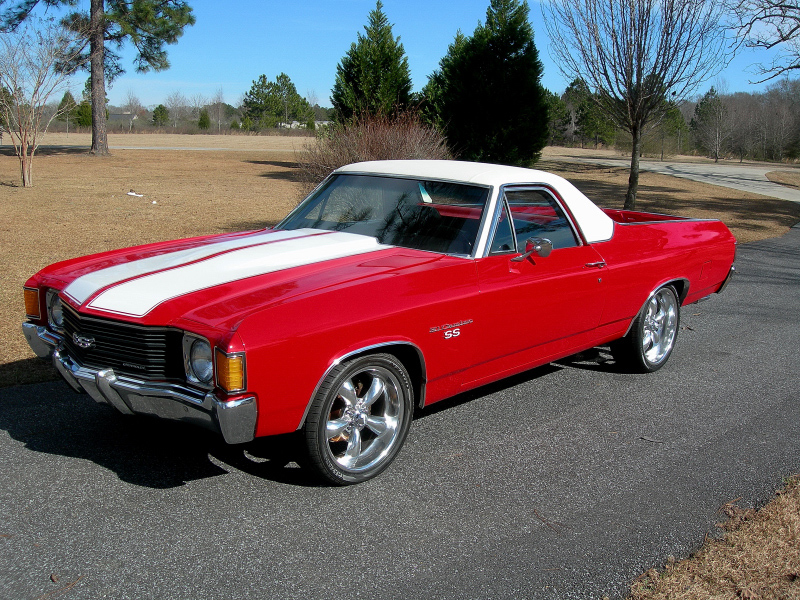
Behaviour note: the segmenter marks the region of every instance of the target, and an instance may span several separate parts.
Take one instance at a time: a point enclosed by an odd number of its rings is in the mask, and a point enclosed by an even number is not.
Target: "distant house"
[[[108,125],[113,128],[115,124],[120,124],[120,129],[127,128],[129,132],[132,130],[134,121],[138,118],[137,114],[129,112],[122,112],[124,113],[109,114],[107,121]]]

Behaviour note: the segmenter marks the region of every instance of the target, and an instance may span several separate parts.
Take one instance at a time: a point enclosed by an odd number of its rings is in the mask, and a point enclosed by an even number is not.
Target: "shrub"
[[[433,128],[423,125],[414,113],[405,113],[398,116],[364,116],[344,124],[335,124],[320,130],[314,143],[298,153],[298,160],[303,178],[310,188],[314,187],[335,169],[350,163],[377,160],[406,159],[453,159],[442,135]]]

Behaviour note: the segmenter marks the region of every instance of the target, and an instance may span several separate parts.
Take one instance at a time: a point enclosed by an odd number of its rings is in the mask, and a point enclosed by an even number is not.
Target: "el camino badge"
[[[83,349],[89,349],[95,347],[95,339],[92,337],[82,336],[77,333],[73,333],[72,339],[75,344],[79,347]]]
[[[445,339],[451,339],[460,335],[460,328],[465,325],[471,324],[473,321],[471,318],[454,323],[449,323],[438,326],[431,327],[429,330],[430,333],[434,333],[442,331]]]

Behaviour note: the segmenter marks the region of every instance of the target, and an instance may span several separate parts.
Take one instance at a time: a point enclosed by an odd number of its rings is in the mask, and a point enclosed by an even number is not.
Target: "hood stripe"
[[[188,264],[228,251],[288,239],[300,237],[319,232],[314,230],[302,229],[304,230],[265,232],[223,242],[210,243],[188,249],[165,253],[139,260],[131,261],[96,271],[80,277],[67,286],[64,293],[80,305],[103,288],[147,274]]]
[[[223,253],[217,253],[203,260],[198,260],[172,268],[143,275],[137,278],[123,281],[106,289],[88,303],[90,308],[127,316],[142,317],[165,301],[193,292],[242,279],[281,270],[380,250],[389,247],[379,243],[375,238],[340,232],[332,232],[321,235],[315,230],[297,230],[305,232],[302,237],[294,236],[270,243],[246,247]]]

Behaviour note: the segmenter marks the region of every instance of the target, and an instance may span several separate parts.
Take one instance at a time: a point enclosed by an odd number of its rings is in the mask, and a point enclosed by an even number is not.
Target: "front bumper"
[[[163,382],[148,381],[116,373],[111,369],[99,370],[82,366],[72,359],[60,345],[60,338],[45,328],[28,323],[23,323],[23,332],[31,347],[38,356],[45,358],[51,354],[54,365],[61,375],[75,391],[88,394],[98,402],[111,405],[123,414],[151,415],[166,419],[192,423],[211,429],[221,434],[227,443],[234,444],[251,441],[254,437],[257,414],[255,397],[251,396],[223,401],[210,392],[206,393],[183,385]]]

